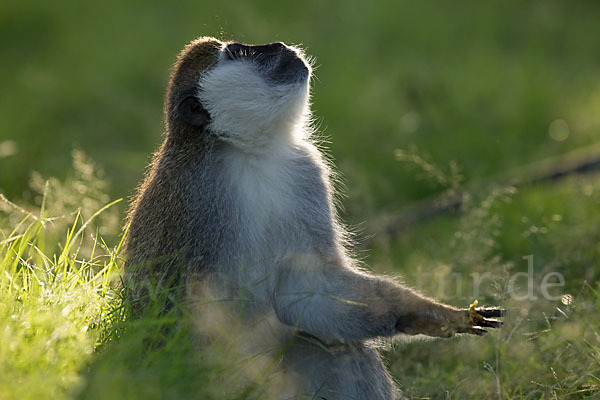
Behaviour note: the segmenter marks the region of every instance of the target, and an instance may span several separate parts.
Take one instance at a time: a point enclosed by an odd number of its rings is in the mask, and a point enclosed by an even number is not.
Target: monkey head
[[[311,68],[300,50],[279,42],[255,46],[232,42],[222,42],[212,38],[199,38],[185,47],[179,56],[172,73],[165,103],[165,109],[168,135],[179,135],[184,137],[213,135],[235,145],[247,148],[261,146],[288,132],[302,132],[308,117],[309,80]]]

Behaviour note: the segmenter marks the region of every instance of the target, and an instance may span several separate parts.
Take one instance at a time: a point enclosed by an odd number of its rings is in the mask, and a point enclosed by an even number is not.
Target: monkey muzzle
[[[309,75],[309,67],[303,58],[293,49],[280,42],[276,42],[263,45],[247,45],[235,42],[227,44],[224,50],[226,58],[231,61],[240,60],[249,60],[257,64],[262,74],[270,81],[280,84],[287,84],[305,81]]]

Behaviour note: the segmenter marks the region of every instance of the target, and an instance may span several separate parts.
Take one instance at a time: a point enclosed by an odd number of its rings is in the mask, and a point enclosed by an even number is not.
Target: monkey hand
[[[429,312],[421,313],[410,313],[399,318],[396,324],[396,328],[398,332],[410,335],[414,335],[421,334],[434,337],[451,337],[458,333],[462,333],[478,335],[483,335],[487,333],[486,328],[500,328],[503,322],[495,318],[505,316],[505,309],[498,307],[477,307],[477,300],[468,308],[459,309],[452,307],[440,305],[440,309],[434,309]]]

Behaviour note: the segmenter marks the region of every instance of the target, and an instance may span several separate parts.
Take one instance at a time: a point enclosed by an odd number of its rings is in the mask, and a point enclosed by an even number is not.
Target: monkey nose
[[[239,43],[230,43],[224,48],[226,57],[231,60],[240,58],[249,54],[249,47]]]
[[[255,51],[262,54],[272,54],[281,52],[282,50],[286,49],[286,45],[281,42],[276,42],[268,44],[255,46],[251,46],[254,50]]]
[[[228,53],[234,57],[239,57],[255,55],[265,55],[265,56],[278,54],[287,47],[281,42],[276,42],[268,44],[251,46],[235,42],[231,42],[233,43],[228,44],[226,49]]]

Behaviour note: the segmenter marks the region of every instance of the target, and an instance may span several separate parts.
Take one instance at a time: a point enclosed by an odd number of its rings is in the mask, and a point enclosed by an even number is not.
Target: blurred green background
[[[70,151],[75,144],[106,168],[115,196],[129,195],[141,177],[150,154],[162,138],[162,101],[170,67],[181,47],[200,34],[258,44],[278,40],[301,45],[318,60],[313,93],[314,110],[321,130],[332,140],[330,149],[345,177],[350,191],[349,209],[364,218],[364,210],[393,210],[433,192],[431,186],[417,179],[394,159],[394,149],[413,146],[443,166],[455,160],[469,181],[600,140],[600,102],[600,4],[592,2],[533,1],[529,2],[469,1],[460,3],[392,1],[215,2],[185,1],[174,4],[154,1],[42,2],[4,0],[0,12],[0,45],[3,51],[0,66],[0,141],[15,141],[0,161],[0,188],[11,197],[23,196],[31,169],[61,177],[70,166]],[[567,121],[569,134],[565,140],[555,141],[549,134],[550,124],[559,118]]]
[[[300,45],[317,60],[313,88],[313,108],[319,130],[329,139],[326,148],[344,177],[347,196],[342,199],[342,217],[359,231],[380,233],[361,247],[358,255],[375,271],[402,274],[408,284],[463,307],[473,300],[467,288],[453,297],[439,285],[451,286],[458,271],[468,288],[468,274],[490,271],[495,281],[482,286],[479,301],[504,304],[513,310],[502,333],[488,341],[461,341],[417,343],[388,351],[391,369],[410,396],[442,398],[481,398],[496,392],[499,398],[549,398],[555,396],[594,396],[600,386],[600,296],[598,290],[600,247],[600,183],[596,174],[574,175],[561,180],[523,185],[516,192],[505,184],[491,185],[509,170],[517,179],[527,165],[600,143],[600,3],[596,1],[378,1],[224,2],[190,1],[168,2],[149,1],[55,2],[3,0],[0,11],[0,193],[28,204],[38,201],[29,184],[32,171],[63,179],[71,173],[71,149],[82,149],[106,172],[111,198],[130,197],[162,135],[162,102],[171,66],[181,48],[197,36],[208,35],[250,43],[284,42]],[[557,271],[565,276],[565,287],[552,293],[573,295],[569,301],[510,302],[505,287],[510,271],[526,271],[526,255],[533,255],[535,274]],[[382,234],[391,217],[416,202],[464,188],[476,188],[460,213],[446,213],[398,232]],[[421,270],[436,274],[423,283]]]

